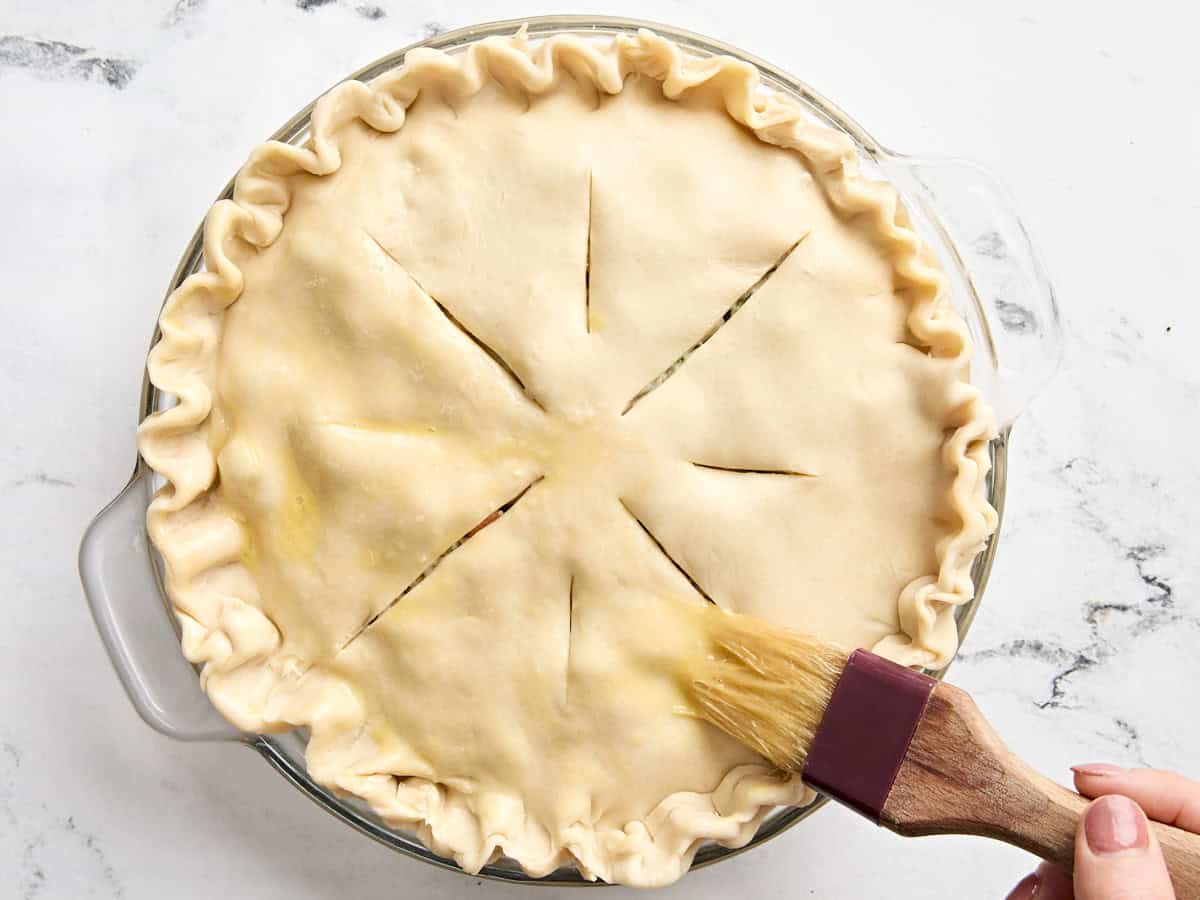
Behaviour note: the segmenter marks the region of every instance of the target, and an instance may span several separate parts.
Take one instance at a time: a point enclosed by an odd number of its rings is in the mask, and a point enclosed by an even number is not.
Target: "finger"
[[[1024,877],[1006,896],[1005,900],[1034,900],[1041,895],[1041,881],[1036,872]]]
[[[1151,819],[1178,827],[1191,832],[1200,833],[1200,783],[1194,782],[1176,773],[1150,769],[1124,769],[1106,764],[1089,763],[1073,767],[1076,788],[1083,795],[1094,798],[1106,794],[1121,794],[1134,800]]]
[[[1007,896],[1005,900],[1074,900],[1071,878],[1060,869],[1052,864],[1043,862],[1038,868],[1020,881]]]
[[[1059,867],[1047,862],[1042,862],[1034,873],[1038,876],[1040,882],[1039,891],[1035,894],[1036,900],[1074,900],[1075,896],[1071,877]]]
[[[1075,897],[1083,900],[1176,900],[1156,838],[1150,830],[1146,816],[1137,804],[1124,796],[1108,795],[1093,801],[1082,816],[1076,838],[1074,882]]]

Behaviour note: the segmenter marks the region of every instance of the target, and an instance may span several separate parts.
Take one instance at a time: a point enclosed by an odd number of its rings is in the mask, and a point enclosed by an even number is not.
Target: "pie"
[[[307,765],[320,784],[367,800],[378,814],[473,872],[503,854],[536,876],[571,863],[587,877],[637,885],[660,885],[681,876],[701,842],[744,845],[771,806],[803,801],[806,789],[701,721],[682,714],[676,660],[703,645],[700,610],[709,603],[765,617],[912,665],[941,667],[957,649],[953,610],[973,595],[969,567],[997,522],[984,494],[993,417],[968,378],[969,332],[948,302],[943,278],[889,185],[864,177],[849,139],[809,120],[793,101],[761,88],[753,67],[726,57],[698,58],[648,31],[604,40],[487,38],[457,56],[422,48],[373,83],[342,83],[317,102],[307,145],[258,147],[204,226],[205,267],[168,298],[149,368],[154,384],[179,400],[140,427],[140,452],[165,481],[147,517],[190,658],[220,712],[246,732],[308,728]]]

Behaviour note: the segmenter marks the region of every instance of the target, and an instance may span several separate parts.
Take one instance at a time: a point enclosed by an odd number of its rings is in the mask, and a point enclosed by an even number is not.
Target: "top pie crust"
[[[191,658],[217,708],[247,732],[309,727],[308,767],[319,782],[365,798],[387,821],[414,828],[431,848],[473,871],[503,853],[538,875],[572,861],[586,876],[646,886],[678,878],[703,840],[745,844],[770,805],[800,801],[804,789],[706,725],[682,715],[671,661],[703,645],[697,609],[710,600],[916,665],[942,666],[957,648],[952,609],[972,597],[969,565],[996,523],[984,494],[992,416],[967,378],[968,336],[891,186],[861,177],[851,141],[807,120],[794,102],[760,88],[753,67],[728,58],[695,59],[650,31],[601,43],[560,36],[533,46],[522,36],[481,41],[456,57],[422,48],[372,84],[343,83],[316,103],[308,145],[258,147],[205,223],[205,267],[168,298],[149,368],[154,383],[179,401],[140,429],[141,454],[166,480],[147,517]]]

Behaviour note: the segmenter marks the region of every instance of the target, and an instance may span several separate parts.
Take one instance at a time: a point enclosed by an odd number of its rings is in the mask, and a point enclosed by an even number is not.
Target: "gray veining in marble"
[[[80,79],[98,81],[118,90],[126,88],[139,69],[139,63],[131,59],[102,56],[86,48],[55,40],[45,40],[16,35],[0,36],[0,67],[24,69],[44,77]]]

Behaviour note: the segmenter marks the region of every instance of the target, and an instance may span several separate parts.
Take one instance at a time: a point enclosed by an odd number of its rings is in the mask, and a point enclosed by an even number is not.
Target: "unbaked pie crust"
[[[168,298],[149,368],[154,384],[179,402],[142,424],[140,452],[165,479],[147,520],[182,627],[184,650],[220,711],[246,732],[309,728],[308,767],[319,783],[366,799],[379,814],[472,871],[505,854],[536,876],[573,862],[587,877],[647,886],[677,879],[703,840],[743,845],[771,806],[802,801],[805,789],[705,724],[682,714],[672,662],[704,641],[697,609],[712,601],[916,665],[942,666],[957,649],[952,609],[972,597],[969,566],[996,523],[984,494],[992,416],[967,378],[968,332],[890,186],[862,177],[850,140],[808,120],[794,102],[760,88],[752,66],[726,58],[695,59],[651,32],[609,41],[486,39],[456,57],[421,48],[376,82],[340,84],[316,104],[307,146],[261,145],[205,222],[205,267]]]

